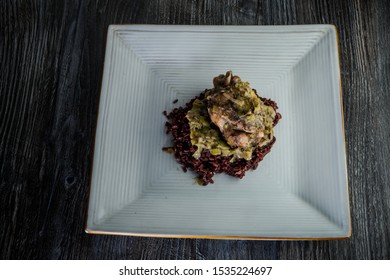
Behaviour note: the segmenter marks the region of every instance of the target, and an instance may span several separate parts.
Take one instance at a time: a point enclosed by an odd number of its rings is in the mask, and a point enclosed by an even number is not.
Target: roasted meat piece
[[[275,111],[272,107],[264,105],[259,97],[254,90],[250,88],[248,83],[244,82],[237,76],[233,76],[232,72],[228,71],[225,75],[221,75],[213,79],[214,89],[207,95],[207,108],[211,121],[218,127],[229,146],[233,148],[239,147],[242,148],[253,147],[261,144],[265,144],[264,139],[267,122],[272,121],[275,116]]]

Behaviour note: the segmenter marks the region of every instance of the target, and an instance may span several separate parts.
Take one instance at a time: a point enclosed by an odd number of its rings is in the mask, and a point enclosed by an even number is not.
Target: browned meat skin
[[[229,146],[246,147],[248,147],[251,143],[251,139],[248,135],[247,133],[238,131],[236,130],[229,130],[225,132],[226,136],[226,139]]]
[[[229,146],[234,147],[247,147],[252,143],[251,138],[246,134],[251,133],[255,133],[256,129],[247,125],[243,120],[239,120],[235,121],[236,120],[229,119],[229,114],[224,114],[223,110],[218,109],[213,112],[209,109],[209,113],[211,121],[218,126]],[[261,134],[259,139],[265,135]]]
[[[264,126],[259,115],[254,114],[250,109],[247,114],[238,115],[237,108],[244,107],[249,100],[235,98],[235,94],[233,88],[237,82],[242,81],[238,76],[233,76],[231,71],[227,71],[226,75],[221,75],[213,79],[214,89],[207,98],[208,102],[208,112],[211,120],[220,130],[229,146],[234,147],[241,147],[243,148],[259,144],[264,134],[263,132]],[[252,115],[252,120],[248,120],[248,115]]]

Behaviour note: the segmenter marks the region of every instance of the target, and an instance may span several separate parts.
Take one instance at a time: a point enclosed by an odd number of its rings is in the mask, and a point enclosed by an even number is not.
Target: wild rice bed
[[[167,148],[163,148],[163,150],[173,152],[176,159],[181,165],[184,172],[187,172],[188,169],[193,170],[197,175],[197,181],[202,185],[206,185],[214,182],[212,178],[216,173],[225,173],[233,177],[243,178],[246,171],[251,169],[255,170],[258,166],[259,162],[263,159],[265,155],[269,153],[276,140],[275,136],[268,145],[262,147],[258,147],[253,153],[251,160],[239,159],[231,163],[230,160],[232,156],[211,155],[209,150],[203,150],[200,159],[195,159],[192,155],[198,148],[191,144],[190,135],[190,128],[189,123],[186,117],[187,112],[190,110],[195,99],[204,99],[204,92],[197,97],[193,99],[184,107],[175,108],[172,112],[168,113],[164,110],[164,114],[168,120],[166,123],[167,134],[171,133],[173,137],[173,147]],[[277,105],[274,101],[260,97],[264,104],[272,107],[276,110],[278,109]],[[281,118],[281,116],[278,112],[273,124],[276,125]]]

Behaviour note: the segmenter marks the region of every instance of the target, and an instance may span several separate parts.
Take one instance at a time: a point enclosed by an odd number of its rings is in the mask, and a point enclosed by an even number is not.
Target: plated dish
[[[93,233],[169,237],[249,239],[336,239],[349,237],[351,233],[341,97],[341,88],[336,29],[329,25],[271,26],[190,26],[114,25],[108,29],[105,62],[96,133],[86,232]],[[278,110],[284,116],[273,131],[278,140],[272,144],[272,150],[263,160],[255,171],[247,171],[242,179],[233,176],[217,175],[213,183],[203,187],[194,182],[194,172],[184,172],[174,157],[161,151],[161,147],[171,147],[173,138],[166,133],[164,111],[168,113],[179,107],[185,108],[189,101],[199,99],[199,94],[213,88],[211,78],[230,69],[244,81],[249,81],[251,89],[257,89],[260,96],[277,102]],[[208,104],[226,102],[211,94],[205,108],[201,98],[191,113],[186,112],[196,128],[198,110],[206,110],[219,132],[218,136],[238,147],[238,140],[259,144],[264,140],[266,145],[271,145],[271,133],[262,135],[255,117],[253,125],[231,121],[231,115]],[[213,147],[201,139],[193,128],[193,140],[202,148],[214,153],[234,157],[233,147]],[[235,156],[235,162],[250,157],[249,152],[242,151]],[[246,138],[243,132],[260,136]]]
[[[167,133],[171,133],[173,137],[173,147],[163,147],[165,152],[173,153],[185,173],[189,169],[195,171],[198,185],[206,185],[214,182],[212,178],[216,173],[225,173],[233,177],[243,178],[247,170],[256,169],[259,163],[270,151],[276,139],[274,135],[274,128],[281,118],[281,114],[277,111],[277,105],[274,101],[259,96],[256,90],[251,88],[248,82],[242,81],[239,76],[234,76],[231,70],[225,74],[221,74],[213,79],[213,89],[207,89],[198,96],[194,98],[183,107],[176,108],[169,113],[163,112],[170,122],[166,122]]]

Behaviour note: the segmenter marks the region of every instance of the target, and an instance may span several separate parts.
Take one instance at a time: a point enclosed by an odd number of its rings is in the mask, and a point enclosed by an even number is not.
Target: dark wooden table
[[[91,1],[46,1],[21,0],[17,1],[0,1],[0,258],[7,259],[389,259],[390,255],[390,8],[390,1],[270,1],[209,0]],[[338,26],[341,52],[341,66],[351,207],[353,231],[351,239],[340,241],[234,241],[191,239],[172,239],[86,235],[83,230],[85,220],[92,155],[93,136],[95,129],[107,27],[114,23],[163,24],[256,25],[329,23]]]

